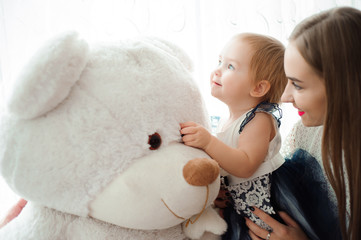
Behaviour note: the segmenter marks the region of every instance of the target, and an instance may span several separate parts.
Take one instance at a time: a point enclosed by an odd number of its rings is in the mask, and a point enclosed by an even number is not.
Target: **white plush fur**
[[[226,228],[224,221],[213,211],[208,208],[217,195],[219,186],[219,178],[208,184],[210,196],[206,196],[206,186],[193,186],[185,181],[182,173],[184,165],[190,160],[196,158],[205,158],[211,160],[203,151],[185,146],[181,142],[179,123],[192,120],[208,127],[208,119],[200,93],[191,75],[191,62],[185,53],[177,46],[159,39],[149,38],[126,40],[110,43],[102,43],[90,46],[75,33],[70,32],[57,36],[35,54],[17,81],[12,96],[7,100],[8,112],[1,116],[0,129],[0,168],[1,174],[13,190],[30,202],[20,216],[0,230],[0,239],[172,239],[199,238],[206,230],[220,235]],[[149,150],[149,136],[158,132],[163,142],[158,150]],[[184,220],[200,213],[205,203],[207,208],[195,223],[182,230],[181,224]],[[163,198],[173,213],[162,203]]]
[[[42,206],[39,206],[29,203],[24,209],[20,216],[8,224],[5,229],[0,232],[1,239],[8,240],[65,240],[87,240],[91,239],[102,240],[127,240],[131,239],[148,240],[158,239],[163,240],[184,239],[184,235],[180,226],[176,226],[163,230],[141,231],[132,229],[128,229],[109,224],[89,218],[83,218],[53,210]]]

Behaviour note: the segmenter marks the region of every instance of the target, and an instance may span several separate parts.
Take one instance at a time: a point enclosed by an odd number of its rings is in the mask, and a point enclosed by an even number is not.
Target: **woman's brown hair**
[[[323,80],[326,88],[327,102],[327,112],[325,117],[322,147],[322,158],[326,174],[335,192],[338,203],[338,208],[343,239],[361,240],[361,111],[361,11],[347,7],[332,9],[313,16],[305,20],[298,25],[290,36],[290,41],[295,43],[302,56]],[[349,199],[349,210],[347,203]]]

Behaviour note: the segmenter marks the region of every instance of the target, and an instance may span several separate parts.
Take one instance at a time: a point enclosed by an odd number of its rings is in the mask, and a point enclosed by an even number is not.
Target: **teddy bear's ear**
[[[143,39],[145,40],[145,41],[150,43],[161,49],[165,51],[171,55],[177,58],[186,68],[187,69],[192,72],[193,70],[193,63],[192,61],[185,51],[176,45],[166,40],[154,37],[148,37]]]
[[[12,93],[8,99],[7,105],[9,112],[18,117],[24,119],[32,119],[50,111],[63,101],[68,95],[72,87],[79,78],[87,62],[89,49],[88,44],[83,40],[79,38],[77,33],[73,32],[67,32],[56,37],[47,42],[30,60],[16,80]]]

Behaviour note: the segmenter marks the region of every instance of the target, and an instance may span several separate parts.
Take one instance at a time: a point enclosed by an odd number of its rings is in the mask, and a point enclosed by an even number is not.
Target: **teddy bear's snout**
[[[217,162],[211,159],[201,158],[191,159],[184,167],[183,170],[183,175],[186,181],[190,184],[194,186],[206,186],[214,182],[219,175],[220,170]]]

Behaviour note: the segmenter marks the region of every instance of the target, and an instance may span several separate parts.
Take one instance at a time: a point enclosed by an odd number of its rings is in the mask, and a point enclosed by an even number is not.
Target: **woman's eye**
[[[151,150],[155,150],[159,148],[162,142],[161,137],[157,132],[151,135],[149,135],[149,137],[148,144],[150,145],[149,149]]]
[[[301,90],[302,88],[302,87],[298,85],[294,82],[292,82],[292,84],[296,90]]]
[[[233,70],[235,69],[233,65],[231,64],[229,64],[228,67],[228,69]]]

